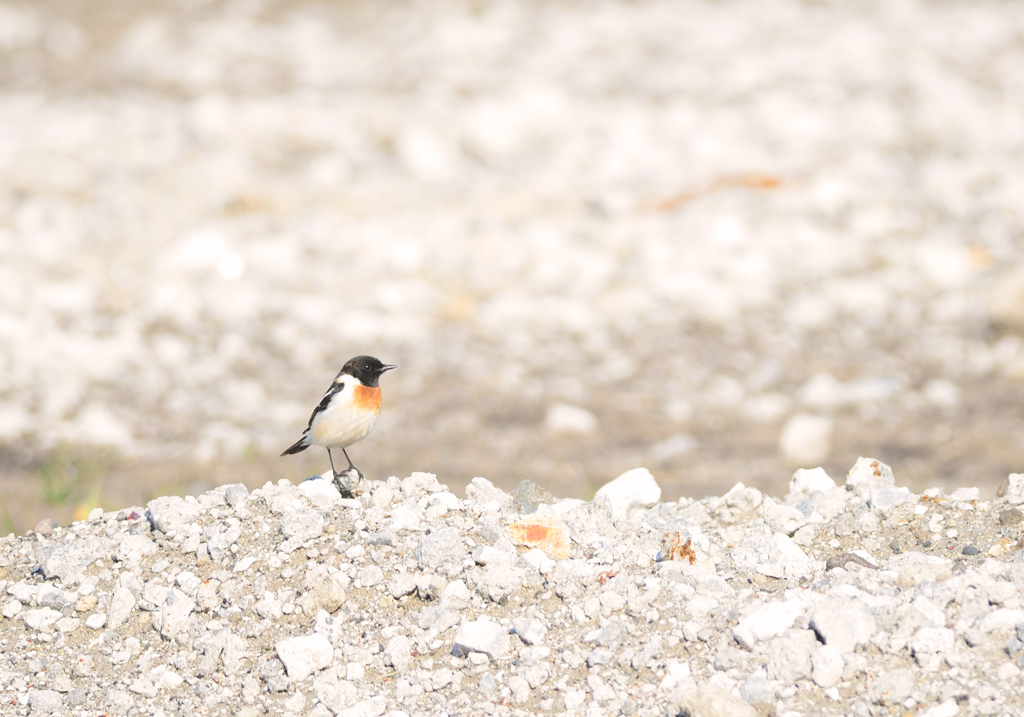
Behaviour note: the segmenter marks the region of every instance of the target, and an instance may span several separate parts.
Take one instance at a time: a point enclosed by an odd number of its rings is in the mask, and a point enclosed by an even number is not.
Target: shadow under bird
[[[369,435],[377,422],[382,402],[382,394],[379,384],[379,376],[397,366],[384,364],[375,357],[362,355],[355,357],[346,362],[314,410],[301,439],[283,452],[282,456],[298,453],[313,445],[321,446],[327,449],[334,478],[339,476],[333,464],[332,449],[341,449],[348,463],[347,473],[353,471],[362,479],[362,475],[354,466],[345,449]]]

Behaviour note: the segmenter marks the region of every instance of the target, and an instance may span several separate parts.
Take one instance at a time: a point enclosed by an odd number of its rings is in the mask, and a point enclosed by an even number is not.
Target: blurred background
[[[561,497],[583,497],[628,468],[647,466],[670,498],[721,494],[738,481],[781,496],[794,469],[821,465],[839,482],[860,454],[882,459],[910,487],[979,485],[988,499],[1008,472],[1024,470],[1024,5],[1013,0],[505,1],[137,0],[8,0],[0,4],[0,531],[24,531],[46,516],[64,523],[96,506],[113,509],[233,482],[297,481],[329,468],[324,449],[281,459],[345,359],[366,352],[400,368],[383,376],[384,410],[374,434],[348,452],[370,479],[428,470],[458,491],[476,475],[508,489],[528,478]]]

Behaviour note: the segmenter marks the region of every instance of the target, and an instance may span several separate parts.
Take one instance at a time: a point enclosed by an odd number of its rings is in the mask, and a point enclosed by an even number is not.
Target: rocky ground
[[[510,494],[477,477],[460,499],[428,473],[361,483],[356,498],[342,498],[329,479],[268,483],[255,491],[234,483],[195,497],[161,497],[144,506],[94,514],[65,528],[42,522],[31,535],[0,539],[0,688],[5,714],[112,715],[445,715],[609,714],[720,717],[824,715],[1016,715],[1024,708],[1021,669],[1024,664],[1024,552],[1020,551],[1024,475],[1012,474],[996,500],[981,500],[977,487],[917,494],[898,486],[888,465],[862,457],[838,486],[822,469],[796,471],[783,501],[739,484],[720,497],[660,502],[661,489],[646,469],[631,470],[600,489],[594,500],[557,499],[535,484],[523,482]]]
[[[374,436],[353,457],[374,478],[428,469],[459,490],[480,474],[507,490],[529,478],[561,496],[582,497],[631,466],[649,465],[669,496],[722,494],[738,480],[778,496],[795,467],[820,464],[838,476],[865,451],[896,466],[913,490],[978,484],[990,498],[1001,476],[1024,469],[1024,192],[1020,169],[1024,164],[1024,4],[1016,0],[522,2],[257,0],[103,3],[86,0],[3,0],[0,11],[0,489],[0,529],[23,532],[48,515],[67,523],[75,505],[114,507],[240,481],[248,486],[325,471],[323,451],[279,462],[345,358],[369,352],[401,367],[384,378],[385,412]],[[57,485],[41,505],[43,480]]]

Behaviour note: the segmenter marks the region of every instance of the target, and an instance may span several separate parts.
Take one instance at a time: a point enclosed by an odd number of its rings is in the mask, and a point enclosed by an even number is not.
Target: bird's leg
[[[339,490],[343,498],[353,498],[359,495],[358,484],[364,480],[364,476],[352,463],[345,450],[342,449],[349,465],[347,470],[340,475],[336,474],[334,483]]]
[[[337,476],[337,472],[334,466],[333,461],[333,457],[329,448],[327,448],[332,469],[332,476]],[[346,457],[347,459],[347,454]]]
[[[344,454],[349,465],[348,467],[350,471],[351,470],[355,468],[347,454],[347,452],[343,447],[343,454]],[[356,469],[357,471],[358,473],[358,469]]]

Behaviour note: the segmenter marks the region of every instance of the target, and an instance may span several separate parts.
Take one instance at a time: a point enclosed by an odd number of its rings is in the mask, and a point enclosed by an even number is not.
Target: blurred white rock
[[[456,156],[450,141],[437,132],[432,128],[420,125],[412,125],[404,130],[398,137],[397,148],[400,157],[415,176],[423,180],[437,182],[448,182],[455,175],[457,167]]]
[[[740,407],[740,413],[746,418],[757,423],[766,424],[771,423],[781,418],[789,412],[792,404],[791,400],[784,394],[775,392],[751,397],[743,401]]]
[[[960,404],[960,390],[955,384],[947,379],[932,379],[925,384],[923,388],[923,393],[926,399],[932,404],[938,407],[945,408],[954,408]]]
[[[693,414],[693,406],[691,402],[685,399],[672,399],[665,404],[664,411],[667,418],[677,422],[683,422],[690,418]]]
[[[988,288],[987,297],[987,311],[990,318],[993,322],[1020,331],[1024,330],[1024,263],[1004,271],[994,280]]]
[[[31,426],[31,417],[21,406],[11,404],[0,406],[0,440],[9,440],[17,438],[27,431]]]
[[[842,383],[829,373],[819,372],[812,376],[797,392],[797,397],[800,402],[806,405],[817,408],[830,408],[840,405],[845,402],[846,398]]]
[[[819,463],[828,457],[831,447],[831,440],[833,429],[833,422],[830,418],[804,413],[797,413],[790,418],[783,427],[779,440],[779,452],[785,461],[799,465]]]
[[[90,403],[81,409],[68,429],[68,433],[74,440],[85,444],[114,447],[124,452],[129,453],[133,452],[135,443],[132,433],[125,423],[118,419],[105,405],[97,403]]]
[[[969,281],[976,272],[972,260],[970,248],[952,241],[946,242],[930,242],[921,244],[917,248],[918,265],[922,268],[924,275],[937,286],[944,289],[952,289]]]
[[[586,409],[576,406],[560,403],[555,403],[548,408],[545,418],[545,428],[552,433],[570,433],[585,434],[594,432],[597,428],[598,422],[596,416]]]
[[[698,442],[696,438],[688,434],[676,434],[665,439],[651,446],[649,453],[652,460],[656,462],[662,462],[670,460],[678,456],[691,452],[697,448]]]

